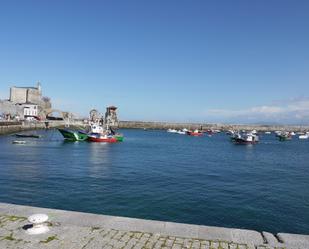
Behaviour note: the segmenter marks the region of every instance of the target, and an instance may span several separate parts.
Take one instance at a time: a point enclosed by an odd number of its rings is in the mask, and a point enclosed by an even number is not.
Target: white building
[[[23,110],[23,114],[25,118],[28,117],[37,117],[38,115],[38,105],[30,103],[25,103],[27,104],[22,104]]]

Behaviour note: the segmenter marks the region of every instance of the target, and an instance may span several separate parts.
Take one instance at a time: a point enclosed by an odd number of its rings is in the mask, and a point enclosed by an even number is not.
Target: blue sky
[[[7,98],[10,85],[34,85],[38,80],[42,83],[44,94],[52,98],[55,107],[84,115],[93,107],[103,111],[106,106],[112,104],[118,106],[120,118],[124,120],[133,120],[254,123],[261,122],[309,123],[309,1],[278,0],[242,1],[171,0],[141,1],[47,1],[1,1],[0,14],[0,98]]]

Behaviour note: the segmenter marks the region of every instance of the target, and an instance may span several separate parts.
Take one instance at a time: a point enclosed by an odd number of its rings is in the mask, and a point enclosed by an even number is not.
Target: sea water
[[[230,142],[228,136],[222,133],[211,136],[195,137],[168,133],[164,131],[122,130],[125,136],[124,142],[112,144],[83,142],[65,142],[57,130],[43,130],[34,132],[44,136],[39,139],[27,138],[25,146],[11,143],[18,138],[11,136],[0,136],[0,202],[4,202],[103,214],[216,226],[255,229],[259,231],[279,232],[308,233],[309,229],[309,140],[300,140],[296,137],[291,141],[279,142],[274,135],[261,135],[259,145],[236,145]]]

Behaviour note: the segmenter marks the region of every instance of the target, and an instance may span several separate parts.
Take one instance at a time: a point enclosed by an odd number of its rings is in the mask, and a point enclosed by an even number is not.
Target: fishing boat
[[[40,138],[41,136],[40,135],[32,134],[21,134],[19,133],[14,135],[17,137],[30,138]]]
[[[188,131],[187,134],[191,136],[203,136],[203,133],[198,130],[193,130],[195,131]]]
[[[277,136],[279,139],[279,141],[287,141],[292,140],[292,135],[288,132],[282,132],[279,134],[277,134]]]
[[[231,136],[231,141],[236,144],[255,144],[259,142],[259,136],[253,133],[244,133],[246,134],[235,133],[235,134]]]
[[[73,141],[84,141],[88,139],[88,134],[85,132],[80,130],[64,129],[58,128],[58,130],[63,136],[66,140]]]
[[[116,133],[110,128],[107,126],[108,127],[103,127],[103,125],[97,124],[92,124],[90,127],[90,131],[88,134],[88,141],[93,142],[99,142],[112,143],[119,142],[123,141],[124,138],[122,134]]]

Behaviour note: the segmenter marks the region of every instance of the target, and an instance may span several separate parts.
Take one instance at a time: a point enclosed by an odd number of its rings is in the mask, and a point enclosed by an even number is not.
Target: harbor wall
[[[190,129],[200,129],[202,126],[202,129],[215,129],[227,131],[228,130],[248,130],[269,131],[275,131],[279,130],[292,131],[309,131],[309,126],[300,126],[278,125],[257,125],[235,124],[221,124],[199,123],[181,123],[159,122],[155,122],[133,121],[119,121],[119,128],[138,129],[181,129],[185,128]]]
[[[119,121],[119,129],[165,129],[165,130],[170,128],[175,129],[181,129],[185,128],[193,130],[196,129],[201,129],[201,128],[205,130],[210,129],[227,131],[228,130],[256,130],[264,132],[265,131],[275,131],[279,130],[286,131],[291,131],[300,132],[309,131],[309,126],[299,126],[277,125],[252,125],[230,124],[218,124],[196,123],[181,123],[159,122],[130,121]],[[4,121],[0,121],[0,135],[10,134],[23,131],[30,130],[50,128],[64,127],[67,123],[64,121],[58,121],[48,121],[48,126],[45,121],[39,122],[26,122]],[[78,121],[71,122],[69,126],[84,127],[86,126],[82,121]]]
[[[17,121],[19,122],[13,121],[1,121],[0,124],[0,135],[10,134],[19,132],[23,131],[41,129],[52,128],[63,127],[66,125],[65,121],[61,121],[35,122],[27,122]],[[82,126],[82,122],[75,122],[71,125]]]

